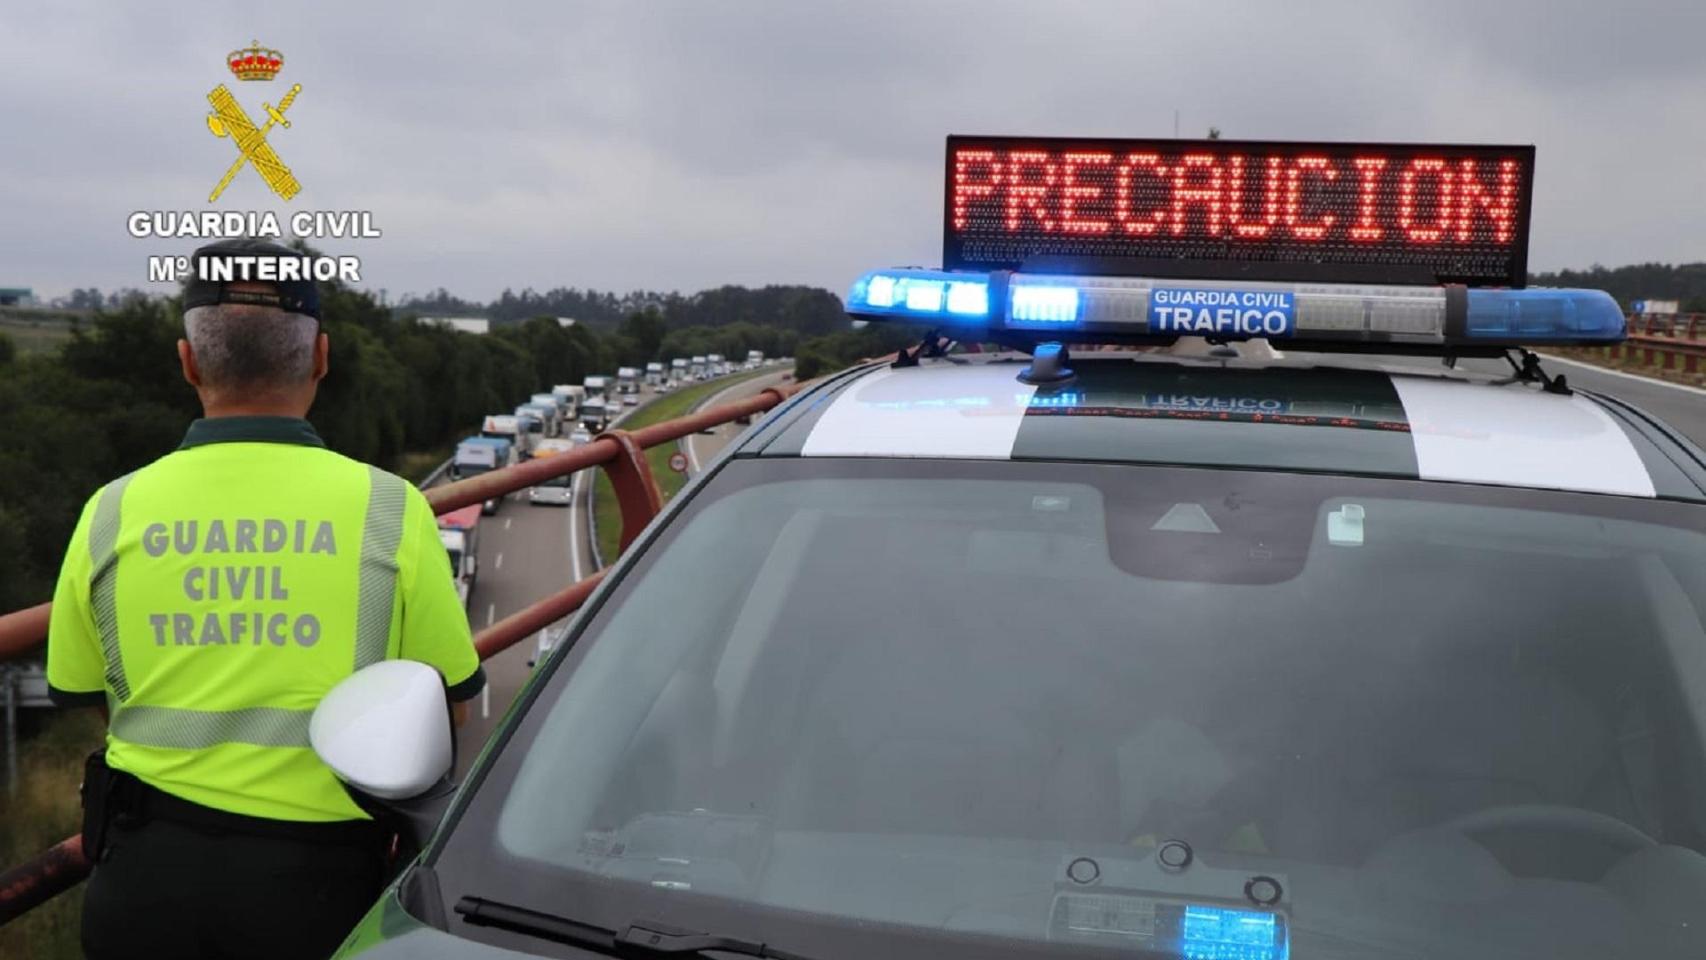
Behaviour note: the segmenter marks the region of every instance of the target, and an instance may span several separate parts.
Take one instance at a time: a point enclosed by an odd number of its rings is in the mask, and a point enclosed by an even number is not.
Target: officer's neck
[[[212,419],[234,417],[268,416],[275,417],[305,418],[313,400],[312,391],[304,395],[266,394],[251,394],[239,396],[222,396],[209,391],[202,391],[201,399],[205,418]]]

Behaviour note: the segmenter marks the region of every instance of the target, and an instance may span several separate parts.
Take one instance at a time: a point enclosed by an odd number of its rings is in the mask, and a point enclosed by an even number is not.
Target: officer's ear
[[[187,382],[198,390],[202,387],[201,379],[194,355],[189,342],[185,339],[179,339],[176,344],[184,378]]]
[[[314,350],[314,367],[313,380],[316,384],[323,380],[329,371],[329,338],[324,332],[320,332],[316,338]]]

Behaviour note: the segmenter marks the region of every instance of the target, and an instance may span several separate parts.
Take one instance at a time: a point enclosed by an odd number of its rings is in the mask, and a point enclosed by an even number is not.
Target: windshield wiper
[[[608,954],[701,955],[717,952],[778,960],[811,960],[801,955],[774,949],[762,943],[708,933],[685,930],[649,920],[635,920],[620,932],[566,917],[479,897],[463,896],[453,907],[470,924],[491,926]]]

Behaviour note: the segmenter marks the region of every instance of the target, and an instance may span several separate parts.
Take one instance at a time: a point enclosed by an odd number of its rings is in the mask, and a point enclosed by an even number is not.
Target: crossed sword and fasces
[[[257,128],[226,87],[222,83],[209,93],[207,99],[215,110],[207,116],[208,127],[215,136],[231,138],[240,154],[210,195],[209,202],[215,202],[246,163],[253,163],[257,172],[273,191],[287,202],[300,190],[300,184],[266,141],[266,134],[277,123],[289,128],[291,123],[284,115],[302,88],[300,84],[293,85],[275,108],[270,104],[262,104],[268,116],[265,125]]]

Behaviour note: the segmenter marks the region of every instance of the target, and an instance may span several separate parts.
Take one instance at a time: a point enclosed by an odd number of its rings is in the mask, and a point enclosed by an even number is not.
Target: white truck
[[[706,370],[706,356],[692,356],[690,363],[689,372],[689,378],[696,381],[705,379],[707,375]]]
[[[638,393],[640,372],[638,368],[632,367],[620,367],[617,373],[617,393],[623,395]]]
[[[549,394],[535,394],[526,402],[517,408],[516,414],[533,416],[542,420],[544,438],[560,436],[562,424],[562,415],[554,397]]]
[[[671,360],[669,377],[672,385],[679,385],[688,379],[688,358],[677,357]]]
[[[551,419],[547,427],[549,436],[558,436],[562,434],[565,421],[563,412],[556,396],[552,393],[536,393],[530,396],[528,405],[538,407],[549,413]]]
[[[513,415],[492,415],[486,417],[482,425],[481,436],[507,440],[512,444],[513,456],[518,460],[525,457],[533,448],[533,435],[528,433],[520,419]]]
[[[706,359],[707,361],[707,377],[718,377],[727,374],[729,371],[725,362],[725,358],[720,354],[709,354]]]
[[[482,511],[477,505],[470,505],[437,518],[441,542],[449,557],[450,568],[460,599],[466,609],[477,578],[477,524]]]
[[[552,394],[557,400],[559,406],[562,411],[563,423],[568,424],[578,420],[580,404],[585,395],[585,387],[580,385],[555,385],[552,390]]]
[[[754,370],[763,366],[764,360],[764,355],[762,351],[758,350],[748,350],[744,365],[744,369],[749,370]]]
[[[601,375],[592,375],[586,377],[584,381],[584,390],[583,405],[595,398],[602,398],[606,396],[609,385],[609,378]]]
[[[648,362],[645,368],[645,383],[654,389],[662,384],[664,379],[664,365],[660,362]]]
[[[588,398],[582,406],[580,420],[581,426],[590,433],[595,435],[603,431],[607,425],[609,420],[606,404],[606,399],[602,396]]]

